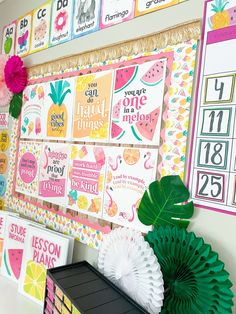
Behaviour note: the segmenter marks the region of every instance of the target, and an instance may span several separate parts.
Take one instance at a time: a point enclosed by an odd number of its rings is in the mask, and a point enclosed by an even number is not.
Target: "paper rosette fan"
[[[8,88],[5,81],[5,76],[4,71],[6,63],[8,59],[9,58],[5,55],[0,55],[0,106],[3,107],[9,105],[10,102],[12,98],[12,93]]]
[[[165,287],[165,292],[164,305],[161,313],[176,314],[198,314],[208,313],[221,314],[232,313],[231,309],[233,304],[232,300],[233,294],[231,290],[232,284],[229,279],[229,275],[224,269],[224,263],[219,261],[217,253],[213,252],[210,245],[204,243],[204,240],[200,237],[196,237],[193,232],[188,232],[184,229],[168,226],[166,227],[160,227],[147,234],[146,239],[154,250],[160,264],[163,275]]]
[[[164,291],[162,275],[157,259],[149,245],[144,239],[141,233],[136,231],[124,228],[117,228],[109,234],[104,236],[99,252],[98,263],[99,270],[115,284],[146,309],[150,313],[159,313],[163,303],[163,293]]]

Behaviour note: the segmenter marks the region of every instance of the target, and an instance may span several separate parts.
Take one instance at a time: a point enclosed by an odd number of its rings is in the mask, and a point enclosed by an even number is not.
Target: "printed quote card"
[[[150,228],[141,223],[138,218],[137,211],[142,197],[149,184],[155,180],[156,176],[156,168],[158,151],[155,149],[142,148],[144,149],[134,148],[124,148],[119,147],[115,148],[109,148],[105,188],[103,219],[104,219],[117,224],[139,230],[146,233]]]
[[[38,196],[38,183],[39,165],[41,150],[41,144],[37,143],[27,142],[20,142],[19,145],[18,162],[17,166],[16,183],[16,191],[27,195],[34,196]]]
[[[100,73],[90,74],[76,78],[76,95],[74,112],[73,131],[73,137],[75,140],[88,141],[107,141],[109,137],[109,124],[111,101],[113,81],[113,71],[105,71]]]
[[[117,69],[115,75],[115,84],[113,96],[111,135],[110,138],[113,143],[159,145],[162,114],[162,107],[163,103],[166,72],[166,59],[161,59],[157,61],[146,62],[140,65],[136,65]]]
[[[98,217],[102,217],[103,199],[104,187],[105,171],[106,161],[105,148],[97,146],[75,145],[71,145],[71,158],[69,172],[69,177],[67,193],[68,201],[68,207],[76,211]]]
[[[66,199],[66,192],[67,174],[69,159],[69,145],[65,144],[53,143],[45,143],[42,147],[40,166],[39,185],[39,196],[45,200],[58,205],[65,205]]]
[[[31,46],[30,53],[33,53],[39,51],[48,47],[50,31],[50,27],[51,7],[51,1],[50,1],[33,11],[32,33],[31,40]]]
[[[75,0],[74,8],[73,23],[73,29],[72,27],[73,35],[72,33],[73,38],[79,37],[95,31],[99,29],[100,14],[101,0]]]
[[[29,13],[22,18],[18,20],[17,24],[16,41],[16,55],[20,56],[21,57],[28,55],[30,50],[31,27],[32,26],[32,12]]]
[[[16,31],[16,22],[14,22],[9,25],[5,26],[3,30],[2,41],[2,54],[5,54],[10,56],[14,55],[15,51],[15,47]]]
[[[186,1],[186,0],[145,0],[137,0],[136,3],[135,16],[139,16],[148,13],[158,10],[164,9],[169,7],[180,3]]]
[[[48,82],[46,84],[46,93],[44,106],[44,110],[43,117],[44,115],[43,133],[47,138],[52,139],[71,139],[72,117],[73,108],[74,104],[75,86],[75,79],[73,78],[71,79],[67,79]]]
[[[101,16],[100,25],[101,29],[112,26],[113,25],[127,21],[133,18],[134,18],[135,0],[102,0]]]
[[[51,19],[50,43],[51,46],[63,43],[71,39],[71,31],[73,16],[73,5],[74,1],[72,0],[53,0],[52,4]]]
[[[23,93],[23,102],[21,118],[21,138],[37,139],[42,137],[42,112],[44,103],[45,93],[45,85],[43,82],[42,84],[30,85],[26,87]]]

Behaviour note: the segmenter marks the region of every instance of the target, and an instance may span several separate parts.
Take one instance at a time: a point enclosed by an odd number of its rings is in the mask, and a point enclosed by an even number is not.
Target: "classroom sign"
[[[139,16],[145,14],[158,10],[164,9],[169,7],[180,3],[185,1],[187,0],[137,0],[136,3],[135,16]]]
[[[30,48],[31,31],[32,17],[32,12],[29,13],[22,18],[18,20],[17,24],[16,41],[16,54],[21,57],[23,57],[29,54]]]
[[[14,55],[15,51],[15,46],[16,28],[16,21],[15,21],[9,25],[5,26],[3,30],[2,47],[2,54],[5,54],[10,56]]]

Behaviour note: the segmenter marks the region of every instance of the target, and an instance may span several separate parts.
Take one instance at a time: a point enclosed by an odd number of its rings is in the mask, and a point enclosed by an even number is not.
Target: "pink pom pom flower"
[[[28,79],[26,67],[25,69],[23,62],[20,57],[16,56],[11,56],[8,60],[6,64],[4,72],[5,72],[5,79],[8,89],[12,92],[17,94],[23,91],[27,84]]]
[[[8,89],[6,84],[5,82],[5,78],[4,71],[6,63],[8,59],[9,58],[5,55],[0,55],[0,106],[3,107],[8,106],[12,98],[12,92]]]

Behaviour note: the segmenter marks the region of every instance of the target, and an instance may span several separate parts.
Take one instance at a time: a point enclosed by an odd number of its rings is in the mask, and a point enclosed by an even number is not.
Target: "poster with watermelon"
[[[160,132],[162,116],[162,107],[164,99],[164,92],[166,72],[166,59],[160,59],[141,64],[122,68],[116,70],[113,97],[113,101],[111,117],[111,124],[110,141],[114,143],[135,144],[159,145],[160,139]]]
[[[157,149],[142,148],[130,148],[114,147],[107,150],[107,165],[104,198],[103,220],[104,219],[114,223],[144,232],[146,232],[151,229],[141,223],[138,218],[137,211],[142,197],[149,184],[155,180],[156,176],[157,155],[158,153]]]
[[[24,257],[22,265],[22,271],[19,283],[19,292],[37,303],[43,306],[46,280],[46,275],[47,269],[65,265],[72,262],[67,258],[70,254],[70,241],[69,237],[63,235],[55,232],[52,232],[46,229],[40,229],[30,225],[29,227]]]
[[[72,209],[91,216],[100,217],[102,216],[104,185],[105,178],[106,158],[106,152],[105,147],[98,146],[78,145],[71,145],[71,157],[69,169],[69,176],[67,194],[67,206]]]
[[[76,140],[91,142],[107,142],[109,138],[109,123],[111,102],[113,82],[113,71],[102,71],[102,72],[81,76],[76,79],[76,94],[73,121],[73,139]]]
[[[15,51],[15,47],[16,31],[16,21],[15,21],[10,24],[4,27],[2,35],[2,54],[5,54],[10,56],[14,55]]]

